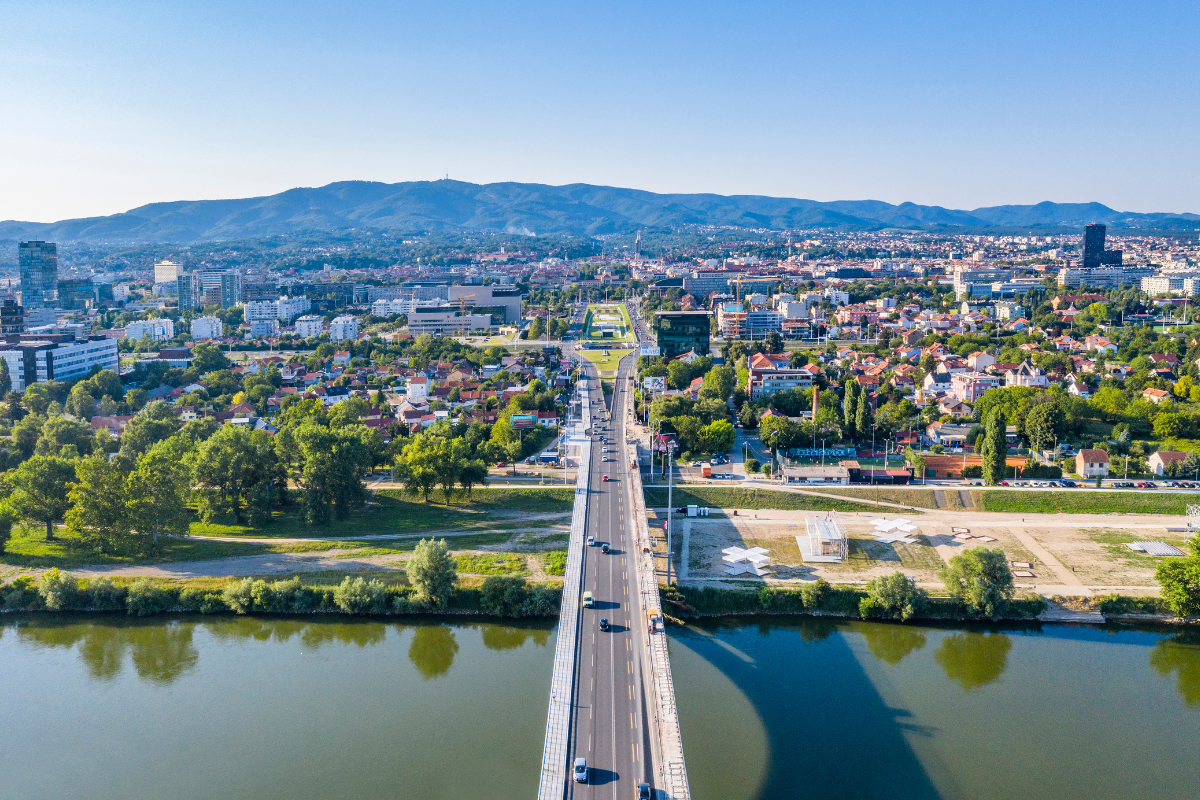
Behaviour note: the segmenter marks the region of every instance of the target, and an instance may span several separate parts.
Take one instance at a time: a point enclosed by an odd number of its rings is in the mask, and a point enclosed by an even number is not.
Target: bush
[[[229,606],[225,603],[222,592],[207,589],[187,588],[180,594],[180,604],[186,609],[205,614],[218,613],[230,610]]]
[[[222,594],[222,600],[227,607],[238,614],[247,614],[253,610],[254,599],[252,590],[254,581],[248,577],[239,581],[235,581],[226,585]]]
[[[831,588],[829,583],[821,577],[814,582],[803,585],[800,590],[804,609],[808,611],[814,611],[820,608],[822,600]]]
[[[961,470],[962,478],[982,478],[982,465],[970,465]]]
[[[916,585],[914,581],[898,570],[889,575],[872,578],[867,585],[867,599],[871,602],[875,615],[896,619],[906,620],[919,610],[925,595]]]
[[[859,614],[861,618],[867,619],[884,616],[885,610],[877,601],[868,596],[861,599],[859,603]]]
[[[41,596],[35,588],[35,579],[31,576],[20,576],[6,586],[3,597],[5,607],[9,609],[19,609],[41,606]]]
[[[87,589],[92,609],[98,611],[117,611],[126,609],[127,590],[123,587],[115,585],[109,578],[100,578],[90,582]]]
[[[1167,559],[1158,565],[1155,576],[1160,585],[1163,604],[1176,616],[1200,616],[1200,534],[1189,543],[1193,553],[1190,557]]]
[[[975,547],[952,557],[948,565],[941,570],[939,574],[951,596],[961,600],[971,614],[996,620],[1004,613],[1015,592],[1013,577],[1004,552],[998,548],[993,550],[983,547]]]
[[[334,591],[334,601],[338,608],[347,613],[354,614],[366,614],[379,613],[384,610],[386,601],[384,585],[377,579],[372,579],[369,583],[361,577],[352,580],[347,576],[343,581]]]
[[[744,465],[744,470],[747,475],[754,473],[759,472],[761,468],[761,463],[756,459],[750,458],[745,460]]]
[[[770,462],[762,464],[761,469],[762,474],[770,478],[773,473],[772,465]]]
[[[518,577],[492,576],[485,579],[481,588],[481,608],[486,613],[503,617],[522,617],[524,604],[529,595],[526,579]]]
[[[562,593],[560,588],[553,587],[533,587],[523,605],[522,612],[523,616],[534,617],[554,616],[558,614],[561,606]]]
[[[179,599],[176,591],[155,585],[150,579],[144,578],[137,581],[129,587],[126,599],[127,610],[130,615],[145,616],[164,612],[174,607]]]
[[[43,574],[36,588],[46,609],[53,611],[73,610],[80,607],[82,598],[77,580],[61,573],[55,568]]]

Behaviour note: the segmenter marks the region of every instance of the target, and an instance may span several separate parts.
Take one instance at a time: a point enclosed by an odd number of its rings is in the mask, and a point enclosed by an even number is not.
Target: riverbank
[[[561,603],[562,585],[555,581],[535,582],[512,576],[488,578],[476,585],[457,585],[439,602],[421,598],[411,585],[384,582],[381,578],[346,575],[340,583],[302,582],[299,578],[270,582],[261,578],[205,579],[182,582],[150,578],[126,579],[96,578],[84,581],[53,570],[37,579],[25,575],[0,586],[0,612],[122,612],[136,617],[168,613],[233,614],[306,614],[323,613],[379,616],[425,614],[462,614],[513,618],[556,617]]]
[[[764,588],[755,590],[681,586],[660,587],[664,613],[668,621],[682,626],[688,618],[771,615],[799,615],[862,619],[860,604],[868,592],[856,587],[812,583],[797,589]],[[1169,613],[1160,599],[1151,597],[1133,597],[1113,594],[1099,597],[1053,597],[1049,599],[1033,595],[1014,598],[997,620],[1012,622],[1047,621],[1100,624],[1119,621],[1177,626],[1194,626],[1200,623],[1200,618],[1178,617]],[[951,597],[929,596],[910,620],[968,622],[981,621],[961,601]]]

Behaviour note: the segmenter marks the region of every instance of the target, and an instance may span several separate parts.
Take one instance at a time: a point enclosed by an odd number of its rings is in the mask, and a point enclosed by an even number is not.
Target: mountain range
[[[1119,228],[1170,230],[1200,230],[1200,214],[1120,212],[1098,203],[992,206],[967,211],[910,203],[892,204],[875,200],[825,202],[751,195],[669,194],[584,184],[558,186],[524,183],[476,184],[450,180],[391,183],[343,181],[316,188],[296,188],[272,195],[253,198],[152,203],[119,214],[46,223],[0,221],[0,239],[35,239],[97,243],[175,243],[262,237],[306,231],[360,228],[412,231],[504,231],[516,234],[561,234],[594,235],[629,232],[640,228],[706,225],[783,230],[806,229],[869,230],[887,228],[946,230],[992,228],[1078,228],[1093,221]]]

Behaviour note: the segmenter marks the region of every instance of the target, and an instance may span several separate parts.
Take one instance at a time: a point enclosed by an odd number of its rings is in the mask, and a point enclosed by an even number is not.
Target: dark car
[[[651,800],[651,790],[649,784],[645,783],[638,783],[636,789],[635,800]]]
[[[610,548],[608,543],[606,543],[602,545],[602,553],[607,554],[610,552]]]
[[[599,629],[602,631],[610,631],[610,625],[607,618],[601,617],[599,623]]]

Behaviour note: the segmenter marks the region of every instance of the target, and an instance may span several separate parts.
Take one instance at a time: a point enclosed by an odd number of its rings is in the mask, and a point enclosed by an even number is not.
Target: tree
[[[691,366],[682,360],[677,359],[670,362],[668,369],[669,383],[670,387],[681,391],[688,388],[692,379],[692,373]]]
[[[413,556],[406,564],[407,577],[416,590],[414,598],[417,602],[439,608],[445,608],[457,577],[453,561],[449,554],[449,549],[444,539],[440,541],[422,539],[415,548]]]
[[[35,455],[23,463],[7,477],[13,489],[11,500],[14,509],[24,518],[43,523],[46,527],[46,539],[52,541],[54,525],[70,507],[68,485],[75,479],[75,470],[72,462],[57,456]]]
[[[64,516],[67,529],[79,538],[82,543],[100,553],[115,553],[120,551],[129,533],[129,523],[124,494],[123,477],[118,467],[102,453],[78,461],[76,465],[76,481],[70,485],[68,499],[71,507]]]
[[[124,458],[134,459],[150,449],[156,443],[168,439],[179,431],[181,424],[180,419],[164,401],[154,401],[149,403],[129,421],[121,435],[121,444],[120,453]]]
[[[1025,432],[1032,449],[1037,452],[1050,449],[1056,440],[1063,423],[1063,414],[1058,405],[1052,402],[1047,402],[1034,406],[1027,414],[1025,420]]]
[[[786,449],[798,446],[802,440],[802,434],[800,426],[779,414],[764,415],[760,420],[759,434],[762,441],[773,449]]]
[[[190,527],[190,513],[187,507],[190,491],[190,475],[183,458],[184,443],[177,437],[156,444],[139,458],[135,467],[125,479],[125,495],[130,529],[140,536],[138,552],[156,554],[159,550],[159,540],[161,536],[176,537],[187,535]]]
[[[736,375],[732,367],[714,367],[704,377],[704,382],[699,395],[700,400],[714,399],[726,402],[730,399],[736,384]]]
[[[726,420],[717,420],[703,427],[699,432],[700,448],[706,452],[729,452],[733,447],[735,436],[734,426]]]
[[[910,577],[897,570],[890,575],[874,577],[867,583],[867,596],[860,604],[860,614],[864,617],[878,616],[906,620],[910,618],[919,608],[924,599],[924,594]]]
[[[460,485],[467,493],[468,502],[471,501],[473,486],[478,485],[488,486],[488,472],[486,464],[480,459],[474,459],[465,463],[460,471],[458,480]]]
[[[857,415],[858,386],[857,381],[847,380],[844,389],[844,425],[846,437],[852,441],[857,438],[857,429],[856,425]]]
[[[87,382],[81,382],[73,387],[67,399],[64,410],[83,421],[90,421],[95,411],[96,400],[88,390]]]
[[[1175,558],[1163,560],[1156,569],[1155,578],[1160,583],[1162,600],[1172,612],[1179,616],[1200,616],[1200,534],[1188,543],[1193,555],[1186,558]]]
[[[211,344],[202,343],[196,345],[193,349],[193,358],[191,367],[199,376],[214,371],[228,369],[230,365],[229,361],[219,348]]]
[[[1003,550],[976,546],[952,557],[948,565],[939,572],[939,576],[952,596],[961,600],[976,615],[997,619],[1007,607],[1015,592],[1013,577]]]
[[[437,462],[437,469],[438,483],[442,489],[446,504],[449,505],[454,490],[460,479],[462,470],[470,456],[470,448],[460,437],[450,438],[441,437],[438,444],[439,456]]]
[[[1006,418],[1003,412],[997,408],[991,412],[985,423],[982,439],[982,444],[978,447],[982,458],[982,475],[986,485],[995,485],[1004,479],[1005,475],[1007,448]]]
[[[874,423],[874,416],[869,396],[866,391],[866,387],[863,387],[861,394],[857,397],[857,403],[854,428],[856,429],[859,437],[864,439],[871,433]]]
[[[79,421],[56,416],[49,419],[43,424],[35,451],[41,455],[61,455],[65,446],[74,446],[76,453],[87,454],[91,452],[92,432],[89,426]]]
[[[768,353],[782,353],[784,348],[784,343],[782,337],[778,332],[772,331],[766,338],[764,344]]]
[[[428,504],[431,490],[437,485],[438,478],[437,463],[439,453],[435,435],[425,430],[413,436],[409,443],[405,445],[396,463],[399,480],[404,483],[406,492],[413,495],[420,494]]]
[[[243,510],[248,512],[252,523],[268,521],[276,499],[275,484],[281,477],[281,468],[270,436],[264,431],[253,431],[242,426],[226,425],[192,451],[190,462],[201,515],[207,522],[220,515],[231,514],[238,525],[243,522]]]
[[[302,499],[308,524],[327,524],[335,513],[338,519],[346,519],[353,508],[360,506],[365,502],[367,494],[362,478],[363,473],[372,466],[372,454],[367,442],[367,429],[359,424],[333,430],[321,426],[310,420],[296,430],[295,437],[303,463],[302,480],[304,491]]]
[[[8,500],[2,500],[0,503],[0,554],[4,553],[11,534],[12,527],[19,516]]]

